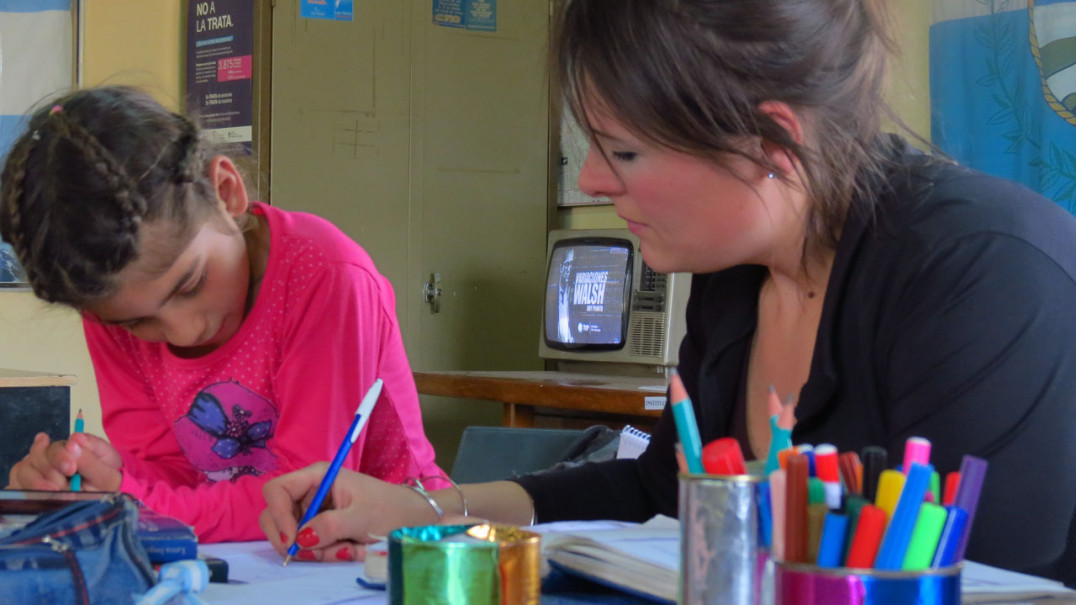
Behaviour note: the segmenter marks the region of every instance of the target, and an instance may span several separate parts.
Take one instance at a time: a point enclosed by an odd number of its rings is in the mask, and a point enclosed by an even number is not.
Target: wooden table
[[[643,378],[567,373],[551,371],[519,371],[479,372],[468,371],[464,372],[413,372],[419,394],[470,398],[496,401],[504,403],[503,426],[531,427],[534,423],[535,407],[542,407],[655,418],[660,416],[666,403],[665,380],[661,377]]]
[[[37,432],[45,432],[53,439],[64,439],[68,437],[71,429],[70,405],[70,388],[76,381],[75,376],[0,369],[0,479],[6,486],[11,466],[26,455]]]

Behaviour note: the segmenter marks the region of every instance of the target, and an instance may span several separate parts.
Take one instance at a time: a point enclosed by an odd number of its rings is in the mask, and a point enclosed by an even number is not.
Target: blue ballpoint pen
[[[357,409],[350,429],[322,480],[314,497],[299,523],[296,532],[305,525],[318,513],[324,499],[332,485],[346,457],[369,417],[373,407],[379,397],[383,382],[379,377],[369,389]],[[295,542],[289,547],[284,563],[285,567],[291,559],[298,553],[299,545]]]

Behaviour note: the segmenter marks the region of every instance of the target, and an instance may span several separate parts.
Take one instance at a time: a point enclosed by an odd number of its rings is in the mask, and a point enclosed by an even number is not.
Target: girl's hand
[[[295,559],[302,561],[331,561],[364,560],[366,544],[383,539],[392,530],[402,526],[437,523],[437,518],[428,502],[408,487],[392,484],[342,468],[330,491],[332,508],[319,513],[296,535],[298,521],[311,501],[329,465],[323,462],[270,480],[262,487],[267,506],[260,516],[259,522],[268,539],[279,553],[284,555],[293,542],[297,541],[301,549]]]
[[[47,434],[42,432],[36,435],[27,455],[12,467],[9,474],[8,489],[39,490],[47,490],[52,491],[69,489],[69,477],[76,472],[77,464],[67,451],[63,440],[52,442]]]
[[[95,435],[86,433],[74,433],[66,443],[66,451],[77,463],[77,470],[82,476],[82,485],[84,490],[91,491],[119,491],[122,479],[122,460],[118,452],[105,440]]]
[[[118,491],[122,476],[120,470],[122,463],[118,452],[103,439],[92,434],[76,433],[69,439],[52,442],[46,433],[37,433],[27,456],[13,466],[9,475],[9,488],[35,490],[70,490],[70,477],[77,472],[82,474],[83,489],[90,491]]]

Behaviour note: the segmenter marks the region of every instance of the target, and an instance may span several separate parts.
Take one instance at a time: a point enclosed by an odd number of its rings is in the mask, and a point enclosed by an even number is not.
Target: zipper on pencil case
[[[69,546],[47,535],[34,542],[23,542],[12,544],[0,545],[0,569],[7,572],[68,569],[72,577],[74,596],[78,605],[86,605],[90,604],[85,576],[75,553]],[[9,560],[32,561],[32,565],[21,565],[16,568],[8,567]],[[48,561],[48,565],[41,564]]]

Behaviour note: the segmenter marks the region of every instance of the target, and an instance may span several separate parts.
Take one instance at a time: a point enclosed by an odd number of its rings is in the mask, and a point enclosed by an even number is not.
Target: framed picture
[[[77,21],[78,0],[2,0],[0,4],[0,157],[5,158],[13,141],[24,129],[27,116],[47,98],[70,89],[76,84]],[[0,288],[27,288],[24,274],[9,244],[0,241]]]

